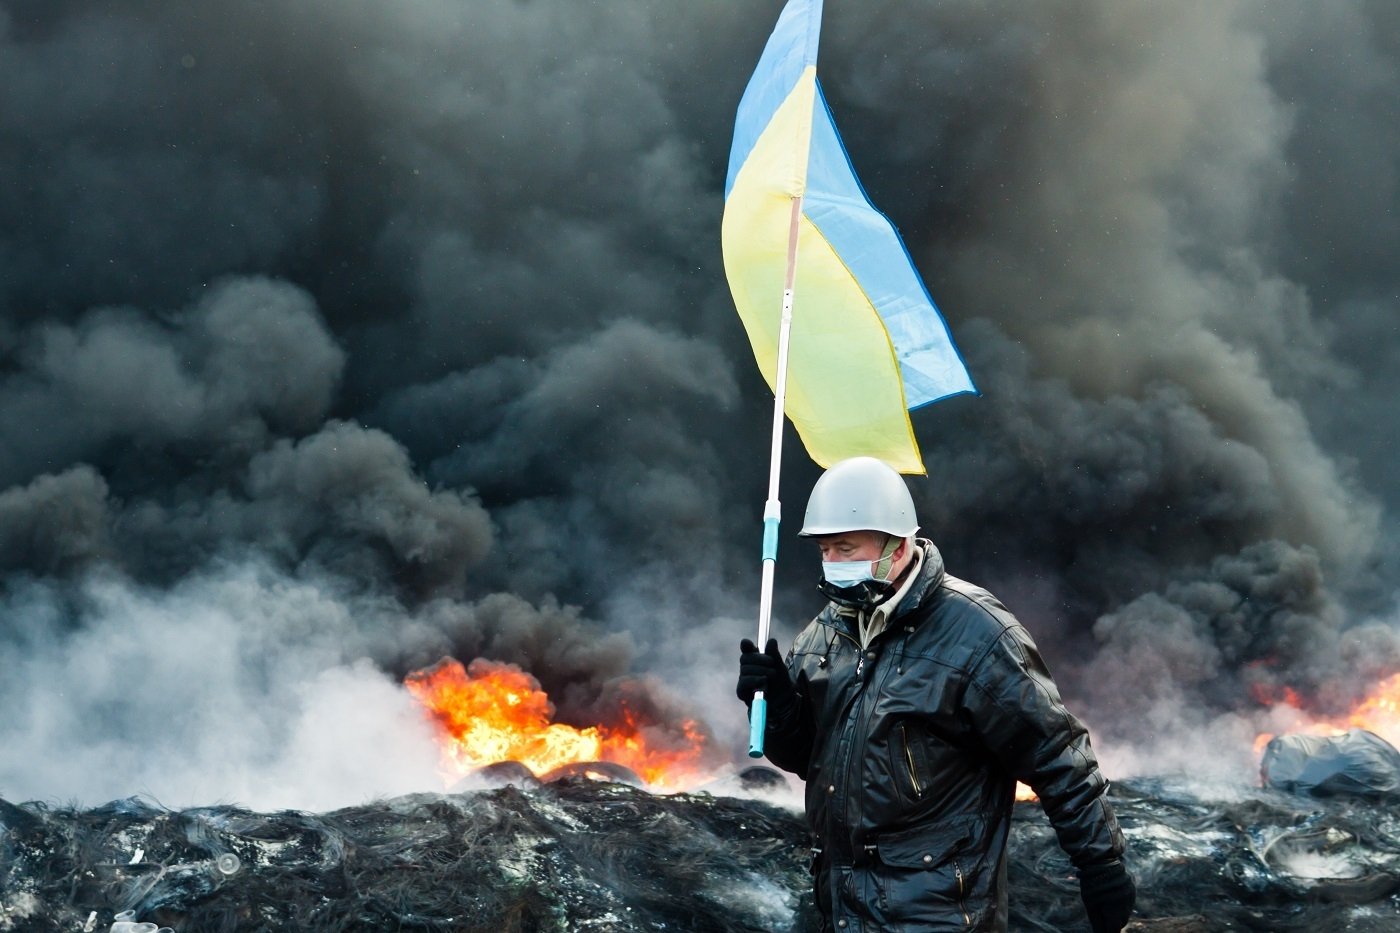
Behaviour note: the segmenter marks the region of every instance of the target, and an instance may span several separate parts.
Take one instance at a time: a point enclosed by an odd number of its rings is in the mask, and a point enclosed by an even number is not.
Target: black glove
[[[1120,860],[1115,859],[1107,862],[1085,866],[1079,869],[1081,892],[1093,933],[1120,933],[1130,918],[1136,898],[1136,889],[1133,879]]]
[[[779,650],[776,639],[770,639],[764,652],[760,653],[753,641],[744,638],[740,644],[741,652],[739,677],[736,690],[738,697],[747,705],[751,706],[755,692],[762,690],[771,708],[785,707],[793,697],[794,689],[786,664]]]

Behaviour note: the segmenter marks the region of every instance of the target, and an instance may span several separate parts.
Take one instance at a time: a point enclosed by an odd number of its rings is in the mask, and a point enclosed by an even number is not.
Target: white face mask
[[[823,576],[828,583],[838,587],[851,587],[867,582],[882,582],[887,580],[892,569],[892,555],[902,542],[900,538],[889,536],[879,559],[872,561],[823,561]]]
[[[875,577],[871,571],[872,561],[822,561],[824,579],[834,586],[841,587],[851,587],[867,581],[874,581]]]

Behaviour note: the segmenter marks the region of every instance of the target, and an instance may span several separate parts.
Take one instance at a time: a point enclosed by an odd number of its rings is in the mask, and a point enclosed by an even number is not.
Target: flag
[[[764,378],[777,391],[778,348],[794,198],[801,198],[796,233],[796,266],[784,409],[813,459],[824,467],[853,455],[877,456],[903,473],[925,473],[908,411],[940,399],[976,390],[941,314],[927,292],[897,231],[871,204],[853,170],[815,75],[822,0],[790,0],[783,10],[739,104],[726,181],[722,237],[725,270],[737,308]]]

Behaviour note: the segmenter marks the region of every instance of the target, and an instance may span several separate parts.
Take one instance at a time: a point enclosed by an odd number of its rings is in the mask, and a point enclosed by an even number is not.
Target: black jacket
[[[925,557],[919,575],[882,631],[862,652],[854,621],[830,605],[798,636],[788,660],[798,699],[783,709],[770,709],[765,744],[768,759],[806,780],[806,811],[814,838],[814,870],[818,903],[828,927],[841,931],[1005,930],[1006,920],[1005,861],[1015,782],[1022,781],[1036,791],[1065,851],[1078,867],[1121,856],[1124,840],[1104,794],[1107,788],[1083,725],[1067,711],[1031,637],[1011,613],[987,591],[946,574],[937,548],[920,538]]]

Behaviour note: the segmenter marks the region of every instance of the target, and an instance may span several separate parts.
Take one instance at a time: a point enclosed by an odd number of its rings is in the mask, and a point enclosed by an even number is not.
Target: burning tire
[[[611,783],[619,783],[641,788],[646,785],[635,771],[622,765],[606,761],[594,761],[592,762],[577,762],[563,765],[548,772],[540,778],[543,783],[552,783],[567,779],[583,779]]]

